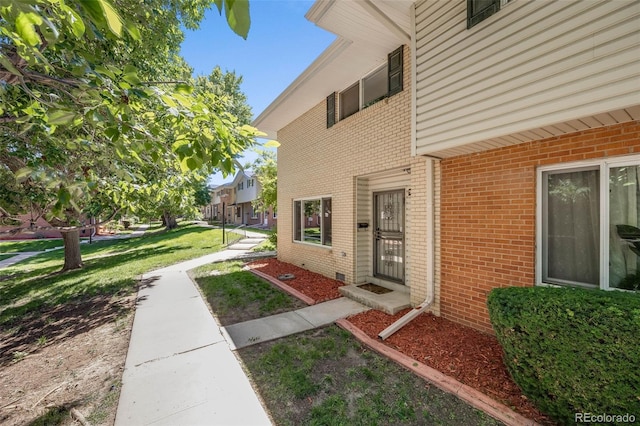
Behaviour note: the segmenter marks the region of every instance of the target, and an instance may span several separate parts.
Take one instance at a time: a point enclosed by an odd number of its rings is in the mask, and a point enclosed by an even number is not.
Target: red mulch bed
[[[297,290],[315,300],[317,303],[334,299],[341,297],[338,288],[346,284],[340,281],[328,278],[288,263],[282,262],[274,258],[268,258],[255,261],[248,264],[249,268],[257,270],[277,279],[280,275],[293,274],[295,278],[287,280],[282,280],[285,284]]]
[[[513,382],[502,360],[502,349],[495,337],[431,314],[426,313],[421,315],[384,341],[386,345],[463,383],[487,395],[524,416],[542,424],[554,424],[551,420],[538,411]],[[284,274],[295,274],[295,279],[284,281],[287,285],[318,301],[325,301],[340,297],[338,289],[343,283],[275,259],[265,259],[250,263],[249,266],[275,278]],[[373,309],[363,313],[350,317],[349,321],[373,339],[377,339],[377,334],[398,319],[409,310],[405,310],[393,316]]]

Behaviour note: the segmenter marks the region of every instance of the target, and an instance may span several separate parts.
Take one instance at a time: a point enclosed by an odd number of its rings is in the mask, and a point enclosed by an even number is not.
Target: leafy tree
[[[240,87],[242,83],[242,76],[236,76],[235,72],[223,72],[218,65],[212,71],[209,76],[200,76],[196,77],[194,85],[200,90],[211,92],[227,102],[227,110],[238,119],[238,124],[247,125],[252,121],[252,113],[251,108],[247,103],[246,95],[242,91]]]
[[[265,211],[270,207],[277,210],[277,162],[275,152],[266,150],[258,150],[259,156],[251,167],[254,171],[261,186],[261,190],[256,199],[252,203],[254,208],[260,210]]]
[[[195,185],[194,192],[195,206],[201,207],[208,205],[211,201],[211,194],[205,180],[201,182],[199,182]]]
[[[5,216],[27,211],[43,214],[62,231],[65,244],[65,270],[82,267],[79,249],[80,212],[87,209],[110,217],[120,211],[151,208],[140,201],[145,195],[159,206],[175,207],[185,195],[177,189],[215,170],[232,173],[235,159],[243,149],[252,145],[256,131],[243,123],[229,111],[229,100],[216,94],[194,89],[186,81],[192,72],[179,55],[179,45],[183,38],[181,27],[196,28],[208,7],[215,4],[220,12],[224,11],[231,29],[246,38],[249,27],[249,13],[247,0],[150,0],[143,2],[96,0],[0,0],[0,176],[0,214]]]

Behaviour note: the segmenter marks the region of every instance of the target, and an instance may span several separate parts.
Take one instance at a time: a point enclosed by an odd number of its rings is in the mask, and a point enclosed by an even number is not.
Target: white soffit
[[[288,124],[320,102],[333,92],[338,92],[348,87],[369,72],[386,62],[387,54],[401,45],[410,43],[410,11],[414,0],[317,0],[307,13],[305,17],[320,27],[338,35],[337,39],[256,118],[252,124],[271,138],[277,138],[277,131]]]
[[[570,133],[616,124],[634,121],[640,121],[640,104],[626,108],[557,123],[547,126],[510,134],[503,136],[468,144],[441,149],[424,149],[418,152],[418,155],[424,155],[439,158],[449,158],[461,155],[465,155],[518,144],[524,142],[530,142]]]

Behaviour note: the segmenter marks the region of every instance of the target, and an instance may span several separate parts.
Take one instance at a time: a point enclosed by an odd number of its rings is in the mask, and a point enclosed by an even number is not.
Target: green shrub
[[[514,380],[538,408],[562,424],[575,423],[575,413],[622,414],[628,413],[640,418],[640,294],[626,292],[543,287],[521,288],[496,288],[489,293],[488,306],[491,322],[504,352],[505,363]]]
[[[275,225],[270,232],[268,237],[268,241],[272,243],[275,246],[277,246],[277,229]]]

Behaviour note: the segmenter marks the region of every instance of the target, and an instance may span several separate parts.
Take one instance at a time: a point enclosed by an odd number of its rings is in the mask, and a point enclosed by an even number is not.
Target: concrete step
[[[370,307],[384,312],[393,315],[403,309],[410,307],[410,293],[393,290],[388,293],[382,294],[377,294],[359,287],[357,286],[365,283],[360,284],[356,285],[343,286],[339,288],[340,293],[344,296]]]
[[[236,243],[227,247],[228,250],[249,250],[256,246],[258,244],[250,244]]]
[[[231,250],[249,250],[256,246],[262,242],[264,241],[264,239],[256,238],[246,238],[232,244],[227,247],[227,248]]]
[[[265,240],[265,238],[245,238],[240,241],[240,243],[245,244],[259,244]]]

